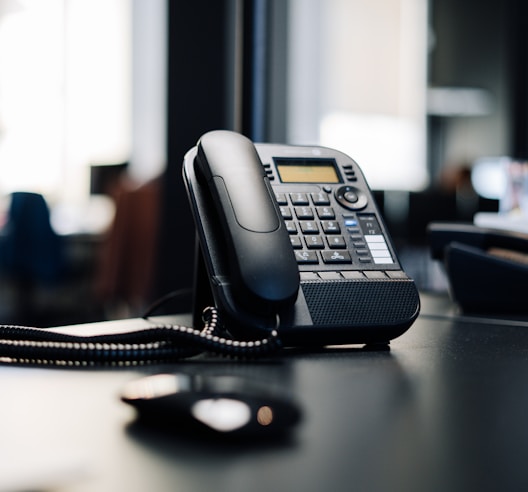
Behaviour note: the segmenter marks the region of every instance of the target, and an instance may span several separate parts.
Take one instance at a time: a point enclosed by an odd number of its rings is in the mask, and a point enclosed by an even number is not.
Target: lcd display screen
[[[341,182],[336,165],[335,160],[331,159],[308,159],[286,158],[274,158],[280,180],[284,183],[337,183]]]

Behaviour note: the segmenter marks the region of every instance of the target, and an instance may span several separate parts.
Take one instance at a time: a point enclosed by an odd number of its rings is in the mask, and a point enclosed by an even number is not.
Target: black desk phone
[[[419,315],[420,301],[415,284],[402,269],[367,184],[357,164],[348,156],[328,148],[262,144],[254,144],[244,136],[230,131],[213,131],[204,135],[184,157],[183,176],[196,226],[200,252],[196,256],[195,314],[193,327],[151,321],[142,328],[84,336],[67,327],[44,329],[0,324],[0,363],[74,367],[102,365],[125,366],[172,362],[207,352],[238,357],[264,356],[285,347],[357,344],[386,346],[390,340],[404,333]]]
[[[200,312],[206,305],[215,304],[227,329],[238,339],[251,339],[276,329],[284,346],[386,343],[405,332],[417,317],[421,305],[415,284],[402,269],[366,181],[356,162],[343,153],[322,147],[256,144],[236,132],[219,130],[206,133],[184,158],[183,174],[196,226],[199,247],[195,292],[195,312]]]

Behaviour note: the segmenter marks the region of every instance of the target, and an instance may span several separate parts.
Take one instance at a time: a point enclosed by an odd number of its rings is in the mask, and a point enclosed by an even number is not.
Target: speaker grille
[[[419,305],[419,297],[413,281],[369,281],[302,282],[302,288],[314,325],[339,326],[378,326],[395,325],[407,322],[415,316]]]

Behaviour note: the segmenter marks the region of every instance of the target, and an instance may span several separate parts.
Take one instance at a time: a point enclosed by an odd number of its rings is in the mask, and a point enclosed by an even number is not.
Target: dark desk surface
[[[57,483],[60,490],[75,491],[290,491],[443,491],[528,490],[528,324],[456,317],[447,299],[423,296],[423,313],[410,330],[392,343],[391,352],[367,352],[356,349],[335,349],[313,353],[291,352],[276,360],[248,363],[191,361],[171,366],[126,370],[72,370],[0,367],[0,453],[0,490],[43,489]],[[246,375],[286,387],[299,400],[305,417],[289,441],[279,443],[236,445],[166,436],[133,425],[134,411],[119,400],[118,394],[125,383],[140,376],[170,370],[205,374],[226,373]]]

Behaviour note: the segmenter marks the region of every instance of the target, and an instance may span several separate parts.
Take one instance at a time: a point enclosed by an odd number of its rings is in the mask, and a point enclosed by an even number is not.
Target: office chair
[[[46,288],[56,285],[62,278],[65,272],[65,261],[63,244],[61,239],[52,228],[49,209],[44,197],[40,194],[27,192],[16,192],[12,194],[6,223],[0,239],[0,270],[5,276],[13,290],[13,314],[16,322],[22,321],[33,321],[35,316],[35,292],[38,287]]]

